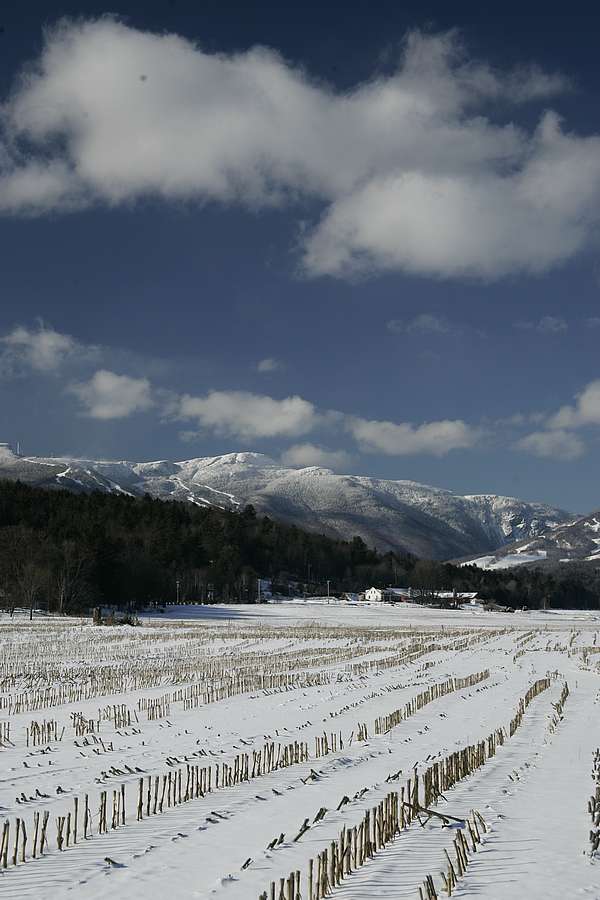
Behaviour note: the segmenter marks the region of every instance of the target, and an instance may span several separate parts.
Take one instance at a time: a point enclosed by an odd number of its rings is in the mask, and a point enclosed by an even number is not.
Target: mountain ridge
[[[26,457],[15,454],[8,445],[0,445],[0,477],[19,480],[39,486],[80,491],[96,490],[140,496],[146,493],[162,499],[185,500],[199,505],[234,510],[251,503],[260,512],[307,529],[346,539],[358,534],[369,545],[382,550],[400,550],[435,559],[464,558],[471,554],[490,553],[519,539],[539,538],[551,527],[565,525],[576,517],[553,506],[489,493],[464,495],[409,480],[382,479],[364,475],[343,475],[321,467],[288,468],[270,456],[250,451],[176,461],[166,459],[143,462],[63,457]]]
[[[522,565],[550,566],[572,563],[597,563],[600,568],[600,509],[587,515],[578,517],[571,521],[556,525],[547,529],[542,534],[504,545],[491,555],[454,560],[460,565],[472,564],[484,569],[502,569]]]

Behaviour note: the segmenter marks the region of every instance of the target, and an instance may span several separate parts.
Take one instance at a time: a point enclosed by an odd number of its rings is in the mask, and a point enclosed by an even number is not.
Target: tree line
[[[0,605],[7,609],[40,607],[63,614],[82,612],[98,605],[135,609],[172,602],[256,602],[259,597],[258,577],[271,579],[274,592],[324,594],[328,583],[332,594],[360,591],[370,586],[413,586],[426,602],[437,589],[478,590],[481,596],[512,606],[598,607],[599,585],[589,572],[569,570],[569,574],[532,569],[492,572],[423,560],[407,554],[374,551],[359,536],[344,542],[260,515],[249,505],[239,513],[149,497],[135,498],[120,494],[91,493],[87,494],[31,487],[17,481],[0,481]]]

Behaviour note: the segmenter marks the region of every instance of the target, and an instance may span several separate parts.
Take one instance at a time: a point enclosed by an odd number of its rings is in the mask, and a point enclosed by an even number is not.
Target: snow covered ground
[[[504,569],[509,568],[523,564],[538,562],[547,559],[547,552],[543,550],[539,550],[528,553],[519,551],[514,553],[501,556],[490,555],[477,558],[477,559],[461,563],[461,565],[474,565],[486,570]]]
[[[437,761],[504,728],[507,738],[495,755],[445,793],[432,809],[461,819],[478,809],[489,829],[452,894],[488,899],[600,897],[600,860],[590,857],[588,799],[593,792],[592,757],[600,739],[600,615],[583,612],[488,614],[476,609],[444,613],[409,606],[290,603],[251,607],[170,607],[136,627],[95,628],[87,621],[0,616],[0,823],[9,822],[4,866],[0,847],[0,897],[15,898],[201,898],[257,900],[275,881],[278,900],[280,880],[299,870],[302,900],[308,900],[307,865],[389,794]],[[432,875],[439,897],[455,830],[424,814],[330,893],[341,900],[417,897],[426,875]],[[508,727],[529,687],[551,673],[549,687],[532,699],[512,737]],[[393,727],[376,734],[375,720],[400,710],[420,695],[421,701]],[[102,794],[106,794],[107,832],[99,834]],[[40,859],[40,836],[45,812],[47,844]],[[570,691],[561,713],[557,706],[566,682]],[[26,843],[20,824],[14,865],[17,818],[26,824]],[[231,785],[223,786],[223,763],[230,767]],[[443,685],[444,695],[427,701],[435,686]],[[267,773],[257,771],[272,752]],[[295,841],[306,819],[310,827]],[[476,684],[461,686],[469,675]]]

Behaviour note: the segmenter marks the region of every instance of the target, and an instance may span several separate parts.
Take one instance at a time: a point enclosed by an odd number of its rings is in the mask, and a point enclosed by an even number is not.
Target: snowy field
[[[0,828],[0,898],[62,898],[266,900],[319,900],[324,896],[355,900],[456,896],[492,900],[526,898],[600,898],[600,852],[590,849],[594,825],[588,804],[596,790],[592,760],[600,742],[600,616],[589,613],[486,614],[476,610],[444,613],[415,608],[288,603],[255,607],[180,607],[146,619],[140,627],[94,627],[87,621],[0,616]]]

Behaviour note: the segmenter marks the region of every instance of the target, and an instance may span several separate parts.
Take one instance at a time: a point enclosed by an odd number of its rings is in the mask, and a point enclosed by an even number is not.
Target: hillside
[[[35,486],[64,488],[77,492],[98,491],[188,501],[198,506],[234,510],[250,503],[259,511],[285,522],[345,540],[358,535],[369,545],[383,551],[394,550],[435,559],[455,558],[491,552],[516,540],[535,538],[555,526],[571,521],[572,515],[548,505],[489,494],[463,496],[448,490],[404,480],[388,480],[365,476],[336,474],[327,468],[311,467],[299,469],[286,467],[265,455],[248,452],[178,461],[133,462],[84,459],[20,457],[5,446],[0,452],[0,477],[22,481]]]

